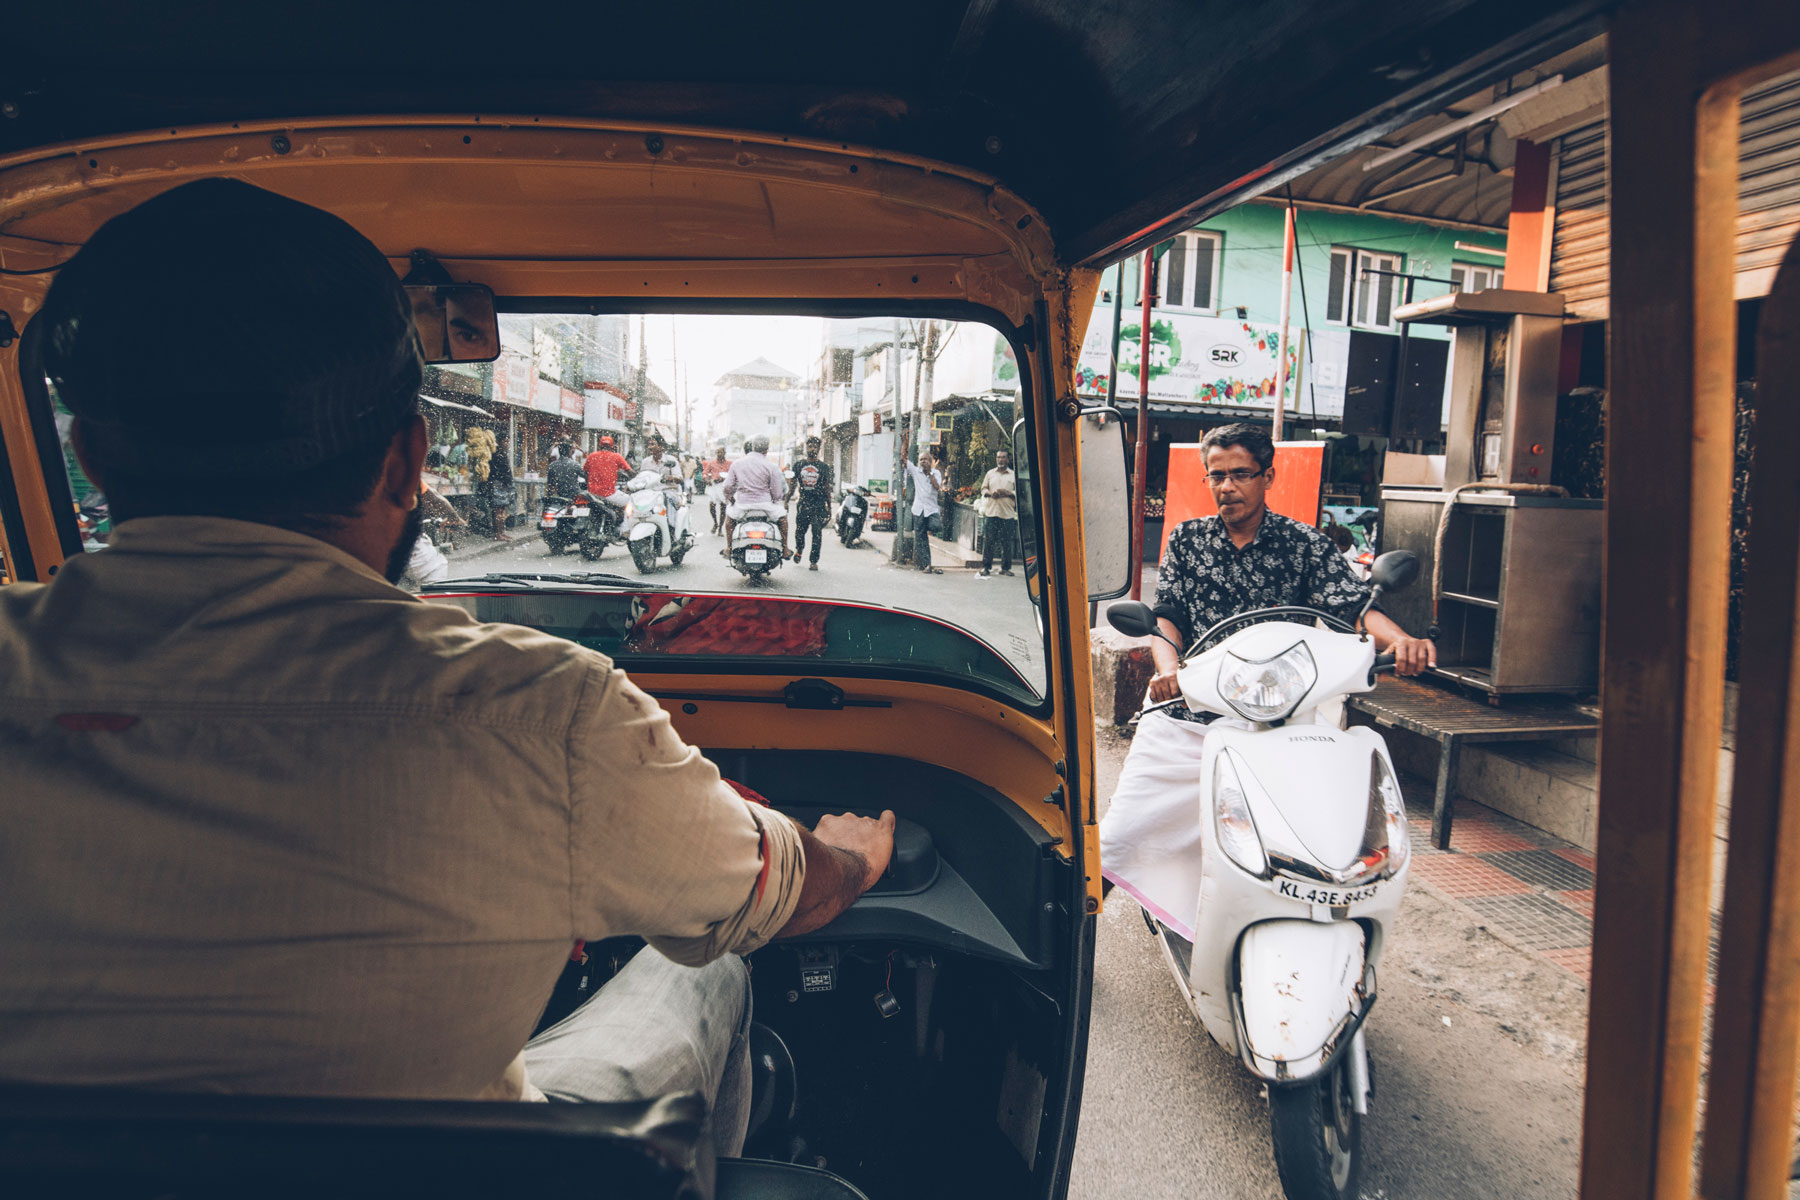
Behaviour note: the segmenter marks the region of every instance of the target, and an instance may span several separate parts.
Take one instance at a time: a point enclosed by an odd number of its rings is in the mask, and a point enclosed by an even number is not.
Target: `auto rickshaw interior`
[[[618,310],[877,312],[984,322],[1014,344],[1031,397],[1021,433],[1035,468],[1043,687],[1035,698],[984,676],[977,648],[962,671],[737,655],[645,658],[633,675],[663,701],[682,736],[783,808],[891,806],[913,825],[910,860],[840,928],[755,956],[756,1006],[796,1057],[798,1135],[869,1194],[1062,1195],[1080,1100],[1098,890],[1083,562],[1091,551],[1069,375],[1103,266],[1604,29],[1616,17],[1626,97],[1667,118],[1615,130],[1616,163],[1651,200],[1616,199],[1619,326],[1643,358],[1633,398],[1686,434],[1705,425],[1685,387],[1696,370],[1693,238],[1694,97],[1796,42],[1767,36],[1770,5],[1698,32],[1673,3],[1577,3],[1229,6],[1114,5],[1102,21],[1080,0],[934,0],[899,11],[805,4],[782,10],[702,3],[681,12],[571,6],[534,14],[533,36],[496,36],[493,9],[209,13],[205,21],[118,4],[39,5],[11,15],[0,80],[0,509],[9,577],[44,581],[79,545],[48,396],[27,395],[15,345],[56,270],[104,220],[190,178],[230,174],[340,214],[377,243],[403,277],[424,249],[454,283],[490,287],[504,313],[582,301]],[[1644,786],[1603,837],[1596,943],[1595,1056],[1620,1074],[1589,1097],[1588,1180],[1631,1176],[1629,1195],[1652,1195],[1650,1165],[1690,1161],[1700,1036],[1706,887],[1699,887],[1697,955],[1676,940],[1686,800],[1660,749],[1717,737],[1717,701],[1688,703],[1686,599],[1629,612],[1632,593],[1685,598],[1701,572],[1724,569],[1725,541],[1689,543],[1690,440],[1638,432],[1609,484],[1681,531],[1608,544],[1607,771],[1647,746]],[[538,600],[497,587],[455,599],[491,616]],[[399,1117],[348,1106],[345,1124],[398,1126]],[[8,1098],[4,1120],[21,1129],[31,1102]],[[1665,141],[1680,161],[1654,171]]]

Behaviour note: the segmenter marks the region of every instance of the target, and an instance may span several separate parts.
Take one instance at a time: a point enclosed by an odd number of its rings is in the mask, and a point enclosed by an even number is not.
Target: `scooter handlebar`
[[[1394,669],[1396,664],[1396,657],[1391,651],[1378,654],[1375,658],[1372,670],[1374,672],[1390,671]]]

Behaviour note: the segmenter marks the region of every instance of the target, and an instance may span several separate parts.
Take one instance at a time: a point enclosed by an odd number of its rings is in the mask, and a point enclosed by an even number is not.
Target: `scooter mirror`
[[[1137,601],[1119,601],[1111,604],[1107,610],[1107,622],[1116,630],[1129,636],[1140,637],[1151,635],[1157,628],[1156,619],[1152,610],[1148,605]]]
[[[1417,555],[1409,551],[1397,550],[1385,553],[1376,558],[1372,566],[1370,582],[1386,593],[1405,588],[1416,580],[1420,569]]]

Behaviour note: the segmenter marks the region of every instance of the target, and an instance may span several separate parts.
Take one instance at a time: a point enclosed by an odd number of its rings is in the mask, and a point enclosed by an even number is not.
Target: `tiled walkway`
[[[1439,851],[1431,844],[1429,805],[1408,805],[1414,857],[1411,878],[1468,907],[1493,934],[1523,950],[1532,951],[1588,983],[1596,860],[1579,848],[1473,802],[1461,799],[1457,804],[1450,851]],[[1430,796],[1429,785],[1405,788],[1412,796]]]

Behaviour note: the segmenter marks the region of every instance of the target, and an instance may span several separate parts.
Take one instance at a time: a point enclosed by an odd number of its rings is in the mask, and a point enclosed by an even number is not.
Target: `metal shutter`
[[[1736,235],[1736,293],[1739,298],[1766,295],[1772,285],[1774,274],[1800,226],[1800,71],[1779,77],[1743,95],[1740,110],[1740,207]]]
[[[1602,120],[1563,135],[1557,142],[1554,221],[1549,282],[1550,291],[1564,294],[1567,314],[1582,321],[1606,318],[1609,281],[1609,209],[1607,179],[1608,124]]]
[[[1736,296],[1741,299],[1767,294],[1784,254],[1800,229],[1800,71],[1778,77],[1743,94],[1740,110],[1740,206],[1736,234]],[[1565,295],[1570,317],[1581,320],[1605,319],[1608,315],[1609,213],[1607,182],[1607,129],[1604,121],[1565,133],[1557,142],[1554,227],[1550,271],[1550,290]]]

